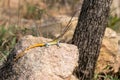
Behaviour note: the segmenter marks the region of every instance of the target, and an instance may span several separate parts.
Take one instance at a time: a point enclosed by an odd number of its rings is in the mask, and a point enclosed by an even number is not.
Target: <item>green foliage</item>
[[[108,24],[108,28],[109,27],[118,32],[120,31],[120,18],[116,16],[109,16]]]
[[[11,51],[12,50],[19,39],[20,37],[31,34],[32,35],[36,36],[36,34],[34,30],[33,29],[21,28],[17,26],[13,25],[14,26],[8,26],[6,29],[4,25],[3,25],[1,26],[0,27],[0,61],[4,59],[2,58],[6,58],[6,57]]]
[[[0,49],[0,60],[4,59],[2,58],[6,58],[6,57],[14,47],[17,42],[18,41],[20,36],[22,36],[26,34],[29,34],[30,32],[30,30],[25,28],[23,29],[17,26],[8,26],[6,29],[4,25],[3,25],[1,26],[0,27],[0,46],[1,44]]]
[[[16,30],[16,28],[14,27],[5,28],[4,26],[0,26],[0,46],[1,44],[0,49],[0,60],[4,57],[5,59],[5,55],[6,57],[13,48],[16,43],[16,40],[17,38],[15,34]]]
[[[106,75],[105,78],[105,80],[120,80],[116,77],[113,77],[109,75]]]
[[[94,76],[94,80],[120,80],[118,77],[114,77],[111,75],[105,75],[95,74]]]
[[[116,72],[116,74],[112,69],[114,68],[112,66],[108,65],[107,64],[105,68],[103,68],[103,72],[95,74],[94,76],[94,80],[120,80],[120,76],[119,78],[120,75],[120,72]]]

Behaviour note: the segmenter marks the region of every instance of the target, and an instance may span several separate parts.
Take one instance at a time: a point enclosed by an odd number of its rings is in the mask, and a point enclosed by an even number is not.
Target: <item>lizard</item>
[[[58,40],[54,40],[46,43],[37,43],[30,46],[26,48],[21,52],[16,55],[14,61],[16,61],[21,57],[25,55],[25,52],[33,48],[37,47],[41,47],[46,46],[47,47],[51,45],[58,45],[59,47],[59,41]]]
[[[74,14],[69,21],[66,26],[61,35],[58,36],[58,37],[51,41],[46,43],[37,43],[30,46],[25,49],[21,52],[15,55],[14,61],[16,61],[20,58],[24,56],[26,54],[26,50],[27,51],[33,48],[37,47],[41,47],[46,46],[47,47],[52,45],[56,45],[59,46],[60,39],[63,35],[64,37],[64,35],[69,29],[71,24],[72,18],[73,18],[75,14]]]

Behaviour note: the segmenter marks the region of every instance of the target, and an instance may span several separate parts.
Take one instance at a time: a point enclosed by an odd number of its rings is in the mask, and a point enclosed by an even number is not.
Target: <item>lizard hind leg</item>
[[[60,41],[58,40],[56,45],[59,47],[60,47]]]

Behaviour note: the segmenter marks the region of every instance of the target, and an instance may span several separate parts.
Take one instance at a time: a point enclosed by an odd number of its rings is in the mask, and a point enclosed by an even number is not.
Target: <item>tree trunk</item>
[[[101,44],[105,29],[107,25],[106,26],[108,17],[109,16],[110,6],[112,0],[84,0],[82,7],[82,8],[79,18],[77,26],[72,40],[72,43],[78,46],[79,50],[79,62],[78,60],[79,65],[77,71],[77,75],[79,78],[79,80],[92,80],[94,75],[95,66],[97,59],[99,55]]]

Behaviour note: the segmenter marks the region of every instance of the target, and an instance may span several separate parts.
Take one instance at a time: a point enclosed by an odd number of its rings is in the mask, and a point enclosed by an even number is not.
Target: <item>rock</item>
[[[117,54],[118,48],[118,38],[117,33],[113,30],[109,28],[106,28],[105,34],[103,39],[102,44],[103,47],[102,48],[106,47],[109,51],[115,55]],[[112,43],[112,44],[111,45],[111,43]]]
[[[77,65],[78,57],[78,50],[76,46],[68,44],[62,43],[60,43],[60,47],[59,47],[55,45],[50,46],[46,47],[38,47],[28,50],[24,56],[20,58],[17,62],[12,65],[8,65],[6,70],[5,68],[5,71],[8,71],[7,73],[3,73],[3,68],[0,69],[0,76],[3,75],[2,77],[5,79],[6,78],[7,80],[40,80],[77,80],[77,78],[74,78],[76,77],[72,75],[74,69]],[[39,37],[27,36],[23,38],[22,39],[15,47],[14,52],[16,54],[18,54],[24,48],[28,47],[28,46],[36,43],[40,43],[50,41],[50,39],[46,39],[42,37]],[[6,77],[4,74],[10,74],[11,76],[12,77],[8,76],[7,79]],[[8,72],[10,71],[8,69],[9,69],[12,68],[11,71],[13,72]],[[7,58],[10,59],[10,58],[11,57]],[[11,63],[10,61],[9,63]]]
[[[119,51],[119,55],[120,53],[120,33],[118,33],[118,39]]]
[[[97,64],[96,71],[98,73],[103,73],[101,72],[105,73],[109,73],[110,71],[117,72],[119,71],[120,66],[119,59],[120,61],[120,56],[118,42],[118,37],[116,32],[109,28],[106,28],[105,34],[103,39],[101,48],[100,53]],[[111,69],[108,68],[112,67],[111,68]]]
[[[111,7],[111,14],[115,16],[120,17],[120,6],[119,8],[120,4],[120,1],[118,0],[113,0]]]

